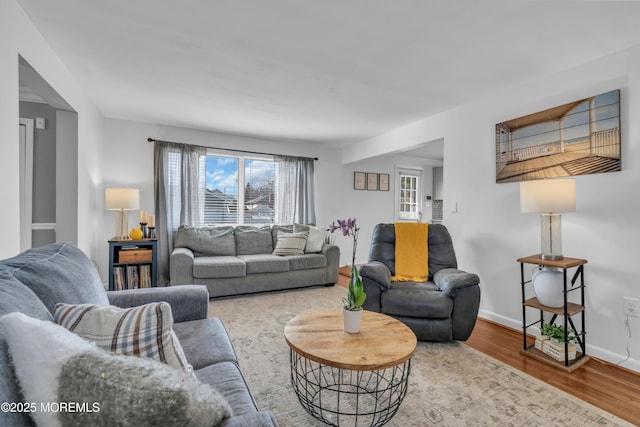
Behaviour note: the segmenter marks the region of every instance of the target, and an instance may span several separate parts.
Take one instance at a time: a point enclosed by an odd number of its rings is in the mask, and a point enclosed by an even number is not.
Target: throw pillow
[[[321,252],[323,245],[325,241],[326,231],[314,226],[297,224],[294,224],[294,232],[300,232],[307,231],[309,234],[307,242],[304,251],[306,253],[314,253]]]
[[[36,406],[32,416],[37,425],[56,426],[107,426],[172,425],[207,426],[216,425],[232,414],[229,404],[219,392],[184,372],[150,359],[109,354],[69,331],[52,322],[35,319],[15,311],[0,318],[0,332],[5,336],[25,401]]]
[[[292,233],[286,233],[278,232],[278,240],[275,248],[272,255],[303,255],[308,236],[308,232]]]
[[[102,349],[117,354],[150,358],[184,370],[191,374],[194,370],[187,361],[178,339],[173,330],[173,321],[171,307],[167,302],[159,302],[126,309],[113,306],[102,306],[87,304],[72,305],[60,303],[55,306],[54,313],[54,318],[57,323],[81,337],[94,342]]]

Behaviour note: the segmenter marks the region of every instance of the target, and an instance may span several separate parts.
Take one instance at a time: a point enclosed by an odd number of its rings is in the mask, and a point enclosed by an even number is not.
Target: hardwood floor
[[[573,372],[568,373],[528,357],[519,353],[522,343],[521,331],[515,330],[484,319],[479,318],[471,337],[465,344],[532,376],[613,414],[635,425],[640,425],[640,375],[627,369],[596,359],[592,358],[584,365]]]
[[[619,417],[635,425],[640,426],[640,374],[622,367],[591,357],[587,363],[570,373],[523,355],[519,351],[522,346],[522,334],[520,330],[515,330],[485,319],[479,318],[472,334],[465,344],[542,381]],[[351,272],[348,266],[340,269],[338,285],[347,288]]]

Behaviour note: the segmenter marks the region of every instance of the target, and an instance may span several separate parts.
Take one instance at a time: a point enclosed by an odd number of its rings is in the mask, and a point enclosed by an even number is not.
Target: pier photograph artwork
[[[620,107],[620,90],[608,92],[496,124],[496,182],[500,183],[621,171]]]

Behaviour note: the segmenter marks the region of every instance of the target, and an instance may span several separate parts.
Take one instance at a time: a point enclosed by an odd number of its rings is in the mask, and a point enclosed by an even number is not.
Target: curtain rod
[[[219,150],[237,152],[241,153],[254,154],[273,156],[295,157],[302,159],[311,159],[317,161],[318,159],[317,157],[311,158],[312,157],[296,156],[290,156],[279,154],[269,153],[254,151],[242,150],[217,147],[207,147],[205,148],[209,148]],[[154,139],[150,137],[147,138],[147,142],[155,142],[178,143],[183,143],[179,142],[160,140]]]

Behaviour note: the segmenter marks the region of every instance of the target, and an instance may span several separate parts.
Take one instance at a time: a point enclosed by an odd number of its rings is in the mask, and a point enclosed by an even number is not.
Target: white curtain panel
[[[314,191],[314,159],[282,156],[276,156],[279,165],[278,184],[278,192],[276,212],[276,222],[280,224],[289,224],[293,223],[308,224],[315,224],[316,220],[315,214]]]

